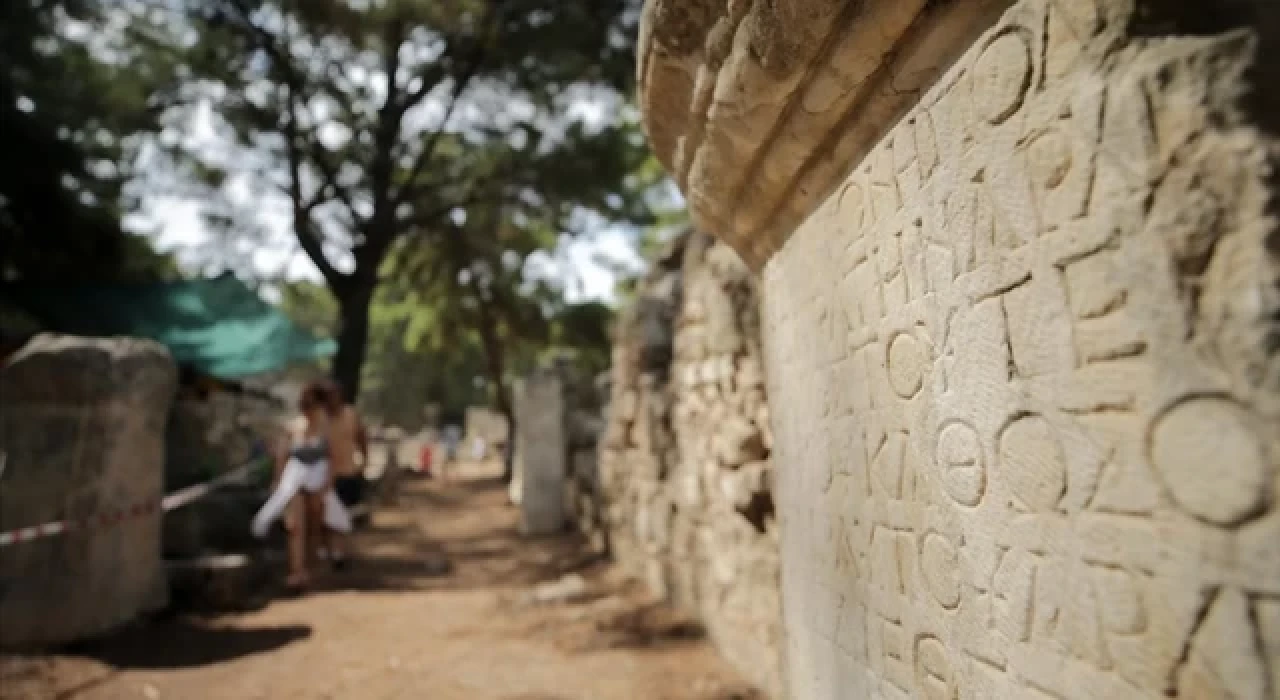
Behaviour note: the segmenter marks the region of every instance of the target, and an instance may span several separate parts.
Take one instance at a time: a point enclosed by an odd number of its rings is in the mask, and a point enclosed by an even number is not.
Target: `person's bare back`
[[[353,407],[345,405],[331,427],[330,440],[332,455],[332,467],[337,477],[352,477],[360,475],[360,470],[355,458],[359,443],[360,423],[358,415]]]

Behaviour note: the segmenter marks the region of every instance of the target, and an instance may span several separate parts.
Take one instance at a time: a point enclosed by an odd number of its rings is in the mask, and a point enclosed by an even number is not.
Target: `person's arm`
[[[271,489],[273,492],[279,484],[285,465],[288,459],[290,439],[287,432],[281,432],[276,435],[272,445],[271,451],[272,465],[273,470],[271,484]]]
[[[361,456],[362,464],[367,466],[369,461],[369,443],[368,434],[365,426],[357,414],[354,414],[356,423],[356,440],[357,448]]]

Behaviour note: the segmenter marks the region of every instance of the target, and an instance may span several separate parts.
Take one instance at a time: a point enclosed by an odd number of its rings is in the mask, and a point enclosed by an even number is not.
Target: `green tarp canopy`
[[[211,279],[142,285],[86,286],[19,285],[0,287],[0,295],[30,314],[52,332],[86,336],[132,336],[155,340],[168,348],[177,363],[207,375],[224,379],[237,379],[283,369],[290,364],[332,356],[337,346],[331,339],[319,338],[299,327],[230,273]]]

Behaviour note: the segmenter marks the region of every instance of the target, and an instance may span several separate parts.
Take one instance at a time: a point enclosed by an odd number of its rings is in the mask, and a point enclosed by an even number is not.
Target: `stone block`
[[[727,468],[736,468],[744,464],[762,459],[766,454],[761,433],[751,421],[740,416],[733,415],[718,424],[714,438],[714,452],[721,465]]]
[[[563,485],[568,475],[567,453],[568,437],[563,382],[553,371],[540,371],[526,378],[516,393],[518,448],[521,463],[520,530],[525,535],[544,535],[562,531],[565,527],[566,509]]]
[[[165,428],[177,381],[175,366],[164,348],[151,342],[128,339],[94,339],[41,335],[9,358],[0,372],[0,447],[5,465],[0,490],[0,532],[66,519],[91,519],[91,525],[72,532],[0,548],[0,647],[60,644],[100,634],[166,604],[167,588],[161,562],[161,513],[158,506],[163,493]],[[127,517],[102,519],[124,510]]]
[[[1280,349],[1276,199],[1280,125],[1280,4],[1243,0],[1209,10],[1196,3],[1152,0],[1001,0],[965,2],[755,3],[738,15],[726,8],[731,41],[699,25],[671,44],[656,0],[645,6],[652,37],[642,49],[641,105],[698,223],[734,248],[759,275],[769,406],[746,418],[777,467],[789,697],[1053,698],[1264,698],[1277,696],[1274,600],[1280,597]],[[751,532],[722,528],[710,514],[704,537],[713,592],[743,580]],[[738,467],[731,437],[749,432],[729,419],[717,431],[717,456]],[[735,589],[720,599],[713,616],[746,625]],[[746,478],[721,478],[720,505],[742,498]],[[678,82],[675,65],[706,73],[705,91]],[[721,316],[704,300],[709,329]]]

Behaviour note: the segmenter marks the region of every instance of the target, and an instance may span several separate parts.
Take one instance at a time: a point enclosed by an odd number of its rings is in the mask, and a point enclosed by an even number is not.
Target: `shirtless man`
[[[333,488],[344,505],[349,510],[359,503],[363,495],[364,480],[363,469],[368,459],[367,438],[358,414],[353,406],[343,402],[341,388],[335,383],[330,383],[328,387],[335,405],[335,416],[330,431],[330,447],[332,456],[331,473],[333,477]],[[346,562],[346,533],[329,531],[329,552],[335,568],[342,568]],[[355,460],[358,452],[361,460]]]

